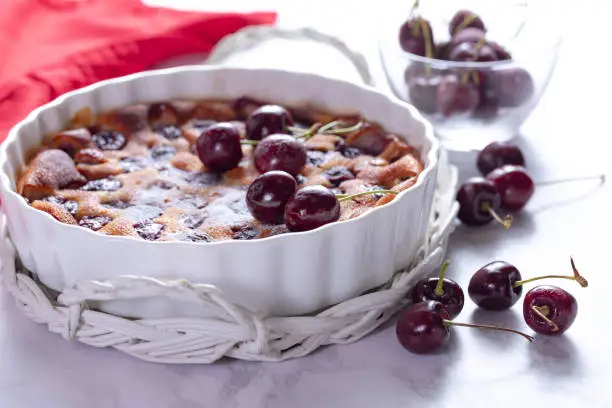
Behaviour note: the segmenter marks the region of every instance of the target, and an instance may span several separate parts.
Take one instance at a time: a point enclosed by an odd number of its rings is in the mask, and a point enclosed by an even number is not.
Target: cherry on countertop
[[[523,304],[523,314],[525,321],[529,327],[539,334],[550,335],[559,335],[565,332],[573,323],[577,314],[578,306],[575,298],[570,293],[563,289],[555,286],[542,285],[534,287],[526,293]]]
[[[445,261],[441,268],[439,276],[435,277],[425,278],[416,283],[411,292],[411,299],[414,304],[431,300],[441,302],[446,308],[450,316],[449,319],[454,319],[462,311],[464,304],[464,294],[460,285],[455,281],[444,277],[448,266],[449,262]]]

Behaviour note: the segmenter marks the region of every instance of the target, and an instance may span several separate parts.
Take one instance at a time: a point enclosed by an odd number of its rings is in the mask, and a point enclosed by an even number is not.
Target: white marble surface
[[[450,345],[444,352],[431,356],[414,356],[400,349],[390,325],[355,344],[328,348],[302,359],[273,364],[227,361],[211,366],[164,366],[141,362],[110,350],[96,349],[66,341],[20,315],[5,292],[0,290],[0,407],[5,408],[284,408],[337,407],[341,408],[536,407],[612,407],[612,360],[610,283],[609,238],[612,197],[610,185],[598,188],[595,182],[541,188],[508,232],[494,226],[475,230],[459,228],[453,236],[450,250],[451,276],[464,284],[478,267],[496,258],[516,264],[527,275],[568,271],[570,253],[591,285],[585,290],[570,282],[558,284],[571,290],[579,302],[579,315],[573,327],[561,338],[539,338],[531,345],[521,338],[498,333],[459,328],[454,331]],[[596,35],[597,26],[607,28],[611,14],[599,0],[584,0],[571,15],[573,21],[564,44],[559,66],[544,99],[525,126],[520,141],[525,148],[531,171],[538,180],[607,171],[611,177],[609,109],[612,90],[606,63],[608,43]],[[312,24],[348,39],[371,56],[373,42],[367,33],[379,16],[384,16],[391,1],[376,1],[376,9],[366,2],[350,13],[341,2],[312,0],[308,2],[254,1],[230,1],[223,3],[235,8],[280,7],[282,25]],[[495,323],[526,330],[518,307],[502,314],[481,313],[468,301],[460,320]],[[464,177],[475,173],[472,156],[454,155]],[[194,6],[190,1],[178,1],[178,7]],[[381,73],[373,60],[376,75]]]

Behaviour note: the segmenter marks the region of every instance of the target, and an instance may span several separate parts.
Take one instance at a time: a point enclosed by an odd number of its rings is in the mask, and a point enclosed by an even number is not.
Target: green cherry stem
[[[243,145],[247,145],[256,146],[258,143],[259,142],[255,140],[251,140],[243,139],[239,142]]]
[[[579,283],[581,287],[585,288],[588,287],[588,282],[578,271],[576,267],[572,257],[570,257],[571,266],[573,271],[573,275],[547,275],[521,280],[514,282],[512,286],[515,287],[538,280],[552,278],[573,280]]]
[[[508,214],[503,218],[498,214],[496,212],[493,208],[489,202],[484,202],[480,209],[484,212],[487,212],[492,216],[495,221],[503,226],[507,229],[510,228],[511,224],[512,224],[513,218],[510,214]]]
[[[448,267],[450,263],[447,259],[441,267],[437,284],[435,288],[434,293],[438,296],[443,296],[444,292],[443,287],[445,274]]]
[[[334,127],[342,123],[342,121],[333,121],[321,127],[318,131],[319,133],[336,134],[336,135],[341,134],[350,133],[359,129],[363,126],[363,122],[359,122],[352,126],[346,128],[342,128],[334,129]]]
[[[357,193],[351,195],[341,194],[336,195],[337,198],[340,202],[354,199],[361,196],[379,194],[391,194],[395,195],[399,193],[397,191],[389,190],[384,190],[380,189],[382,190],[374,190]]]
[[[526,339],[530,342],[533,342],[534,338],[533,337],[519,331],[511,329],[490,325],[478,324],[462,323],[448,320],[444,319],[444,324],[448,326],[459,326],[464,327],[481,328],[501,331],[508,332],[520,335]]]

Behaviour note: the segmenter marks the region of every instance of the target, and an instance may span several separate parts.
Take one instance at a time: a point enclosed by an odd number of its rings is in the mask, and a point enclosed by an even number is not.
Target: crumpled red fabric
[[[274,12],[247,13],[189,12],[146,6],[138,0],[0,0],[0,143],[5,139],[10,128],[34,109],[64,93],[102,80],[145,70],[165,60],[181,55],[208,52],[223,37],[248,25],[273,24],[277,18]]]

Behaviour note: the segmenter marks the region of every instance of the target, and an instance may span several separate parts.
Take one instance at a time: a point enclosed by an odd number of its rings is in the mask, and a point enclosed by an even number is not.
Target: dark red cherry
[[[408,19],[403,23],[399,31],[399,42],[402,49],[407,52],[415,55],[433,57],[435,54],[433,35],[432,29],[430,23],[426,20],[419,17]]]
[[[470,43],[476,43],[483,40],[485,37],[485,32],[477,28],[468,28],[461,31],[452,37],[449,46],[451,49],[455,46],[459,44],[467,42]],[[449,51],[450,54],[450,48]]]
[[[487,44],[479,45],[478,43],[470,42],[462,42],[452,47],[452,48],[449,54],[449,60],[463,62],[467,61],[478,62],[490,62],[495,61],[498,59],[496,54],[492,47],[488,46]]]
[[[267,137],[259,142],[254,152],[254,164],[260,173],[264,173],[274,170],[279,170],[284,171],[294,176],[297,175],[306,163],[307,157],[307,152],[303,143],[294,137],[286,134],[276,134]]]
[[[414,304],[431,300],[441,302],[446,308],[450,316],[450,319],[454,319],[462,311],[464,304],[464,294],[460,285],[453,280],[444,277],[449,262],[445,262],[442,267],[438,277],[425,278],[417,282],[411,292],[410,297]]]
[[[522,286],[519,282],[522,278],[518,269],[514,266],[506,262],[500,261],[494,261],[484,266],[474,273],[468,285],[468,293],[471,299],[480,307],[490,310],[504,310],[509,308],[516,303],[521,296],[522,292]]]
[[[450,335],[450,330],[445,321],[450,319],[450,315],[442,303],[434,301],[427,301],[412,305],[400,314],[396,324],[396,335],[399,342],[405,349],[413,353],[420,354],[425,354],[433,352],[441,348],[447,342]]]
[[[493,76],[493,84],[499,97],[500,105],[504,107],[517,107],[523,105],[531,98],[535,91],[533,78],[525,69],[519,68],[513,68],[496,71]]]
[[[312,230],[327,224],[337,221],[340,215],[340,204],[334,193],[325,187],[320,185],[315,185],[311,186],[307,186],[296,192],[287,202],[284,216],[286,225],[289,230],[295,232]]]
[[[91,137],[95,145],[101,150],[120,150],[126,145],[127,141],[126,137],[121,133],[117,131],[107,130],[103,130],[96,133]]]
[[[485,25],[480,17],[476,14],[468,10],[460,10],[455,13],[449,24],[449,32],[451,36],[452,36],[463,30],[467,28],[476,28],[483,31],[486,31]]]
[[[534,194],[535,189],[535,185],[532,179],[529,175],[524,167],[512,165],[506,165],[492,171],[487,175],[487,179],[494,183],[501,197],[501,208],[510,211],[517,211],[523,208]]]
[[[265,224],[277,224],[282,223],[286,204],[290,197],[294,194],[297,189],[297,184],[295,178],[288,173],[281,171],[270,171],[258,177],[252,182],[247,191],[246,198],[247,207],[251,213],[256,219]]]
[[[210,171],[217,172],[223,172],[236,167],[243,156],[240,140],[240,135],[238,130],[232,123],[222,122],[213,125],[205,129],[196,141],[196,150],[199,157],[202,162]]]
[[[436,93],[438,107],[441,113],[447,117],[457,114],[473,111],[479,105],[479,92],[476,86],[469,82],[460,81],[457,77],[450,75],[444,77],[440,82],[437,88],[437,95]]]
[[[293,118],[290,112],[286,109],[278,105],[263,105],[251,113],[246,120],[246,128],[247,138],[253,140],[261,140],[273,134],[283,133],[287,133],[288,127],[294,124]]]
[[[437,99],[438,87],[443,77],[432,75],[428,76],[424,74],[420,76],[414,76],[408,79],[406,83],[407,84],[409,100],[414,106],[422,112],[429,114],[435,114],[438,110],[438,101]]]
[[[511,60],[512,58],[511,54],[502,46],[499,44],[495,42],[488,42],[488,44],[495,52],[498,58],[498,60]]]
[[[508,164],[525,167],[525,161],[523,153],[517,145],[508,141],[503,142],[492,142],[480,151],[477,158],[477,166],[481,174],[485,176],[494,170]]]
[[[505,227],[509,229],[512,219],[508,215],[502,220],[498,214],[501,202],[501,197],[495,186],[491,181],[478,177],[469,179],[461,185],[457,193],[456,198],[459,204],[458,218],[466,225],[471,226],[478,226],[488,224],[494,219]]]
[[[479,103],[475,110],[472,112],[473,117],[480,119],[490,119],[496,117],[499,111],[499,99],[495,91],[490,87],[488,78],[491,76],[482,71],[477,71],[480,87],[479,92],[480,97]]]
[[[565,332],[573,323],[577,314],[578,306],[575,298],[568,292],[560,287],[543,285],[534,287],[526,293],[523,304],[523,314],[525,321],[529,327],[538,333],[546,335],[559,335]]]

